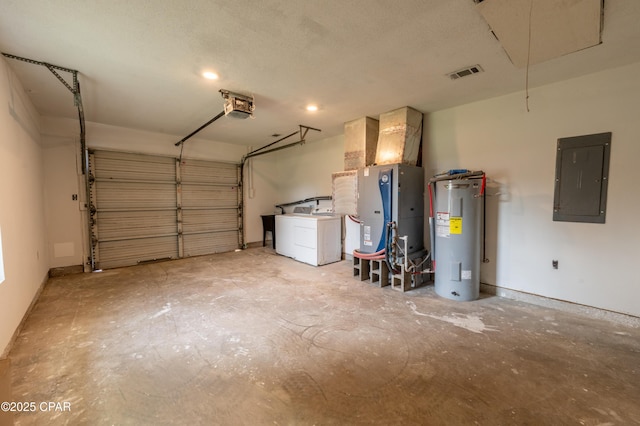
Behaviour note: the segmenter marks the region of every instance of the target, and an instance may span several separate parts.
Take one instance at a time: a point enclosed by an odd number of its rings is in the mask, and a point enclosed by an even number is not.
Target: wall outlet
[[[553,269],[558,269],[558,260],[552,260],[552,265]]]

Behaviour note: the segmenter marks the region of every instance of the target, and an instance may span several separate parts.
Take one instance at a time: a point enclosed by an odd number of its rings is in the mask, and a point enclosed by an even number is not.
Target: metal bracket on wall
[[[291,147],[297,145],[306,143],[306,136],[309,130],[313,130],[318,132],[322,131],[319,129],[303,125],[299,125],[299,131],[295,131],[288,135],[266,145],[262,147],[250,152],[243,157],[241,161],[243,164],[249,158],[261,155]],[[261,151],[284,140],[290,137],[295,135],[296,133],[300,133],[300,140],[292,143],[265,151]]]
[[[88,205],[91,206],[91,193],[89,171],[89,158],[86,145],[86,137],[84,112],[78,76],[79,71],[72,69],[55,65],[48,63],[18,56],[2,52],[2,55],[8,58],[32,64],[46,67],[72,94],[74,99],[74,104],[77,109],[80,128],[80,138],[82,166],[82,172],[85,177],[86,196]],[[93,271],[95,269],[95,261],[96,257],[94,248],[95,244],[90,223],[88,225],[89,229],[89,255],[87,261]],[[72,74],[72,85],[69,84],[58,72],[58,70]],[[89,207],[88,218],[89,223],[93,220],[93,215]]]
[[[82,170],[85,175],[87,171],[86,138],[85,135],[85,124],[84,113],[80,89],[80,85],[78,79],[78,71],[72,69],[51,64],[2,52],[2,55],[8,58],[46,67],[73,95],[74,99],[74,105],[77,107],[80,126],[80,135],[82,162]],[[68,83],[56,70],[67,72],[71,74],[73,79],[73,86]]]

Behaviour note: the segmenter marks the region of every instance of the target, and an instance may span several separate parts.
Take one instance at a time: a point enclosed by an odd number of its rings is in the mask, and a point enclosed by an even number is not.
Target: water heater
[[[432,253],[435,259],[435,290],[438,295],[452,300],[467,301],[476,300],[479,296],[480,268],[482,253],[482,235],[484,192],[484,174],[465,173],[457,177],[453,175],[431,180],[435,186],[435,202],[432,206]]]

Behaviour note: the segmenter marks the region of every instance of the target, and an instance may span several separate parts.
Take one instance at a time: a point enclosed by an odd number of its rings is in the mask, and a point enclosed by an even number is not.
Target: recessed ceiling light
[[[219,77],[217,73],[210,71],[206,71],[202,73],[203,77],[207,79],[214,80],[218,79]]]
[[[314,112],[318,110],[318,106],[317,105],[309,104],[311,105],[307,105],[306,109],[307,111]]]

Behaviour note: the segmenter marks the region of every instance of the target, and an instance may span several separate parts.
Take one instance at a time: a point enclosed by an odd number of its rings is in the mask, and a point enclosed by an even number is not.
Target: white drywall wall
[[[634,268],[637,258],[640,229],[636,219],[640,206],[640,193],[634,176],[640,160],[640,123],[638,112],[640,63],[529,90],[530,113],[526,111],[524,92],[457,107],[425,115],[424,138],[424,162],[429,177],[433,172],[453,168],[484,169],[490,181],[487,193],[487,256],[491,262],[482,266],[480,281],[502,287],[619,312],[640,316],[640,279]],[[613,132],[612,138],[606,224],[553,222],[552,211],[557,138],[607,132]],[[551,265],[553,259],[559,260],[559,269],[554,270]],[[529,71],[535,75],[535,66]]]
[[[82,185],[81,154],[79,143],[74,142],[74,138],[59,138],[55,139],[49,136],[43,136],[46,214],[49,258],[51,268],[85,264],[86,257],[83,248],[83,236],[87,234],[82,229],[81,207],[84,208],[85,190]],[[78,196],[76,200],[72,200],[74,195]]]
[[[174,144],[184,136],[171,135],[90,122],[86,122],[86,144],[91,149],[100,149],[179,157],[181,149]],[[221,142],[202,140],[195,136],[184,143],[183,158],[210,160],[229,162],[239,162],[242,155],[246,152],[245,147]],[[78,120],[49,117],[42,117],[42,133],[50,138],[79,137]],[[48,139],[44,142],[48,143]]]
[[[262,221],[260,216],[274,214],[277,210],[274,205],[279,197],[278,188],[279,183],[278,178],[278,169],[276,165],[277,158],[277,154],[266,154],[263,156],[259,156],[249,159],[245,165],[244,176],[245,174],[245,202],[247,207],[245,218],[245,237],[247,243],[262,241],[263,235]]]
[[[277,154],[277,167],[279,172],[278,197],[274,204],[286,203],[317,196],[326,196],[332,194],[332,186],[331,173],[344,171],[344,135],[310,142],[281,151]],[[331,201],[321,203],[321,206],[331,206]]]
[[[1,226],[0,227],[0,284],[4,283],[5,277],[4,270],[3,249],[2,237]]]
[[[22,319],[47,276],[48,270],[48,260],[46,239],[43,162],[40,141],[39,116],[25,94],[23,89],[17,78],[8,66],[4,58],[0,58],[0,104],[4,106],[0,110],[0,227],[2,231],[2,244],[5,280],[0,285],[0,357],[4,353]]]

